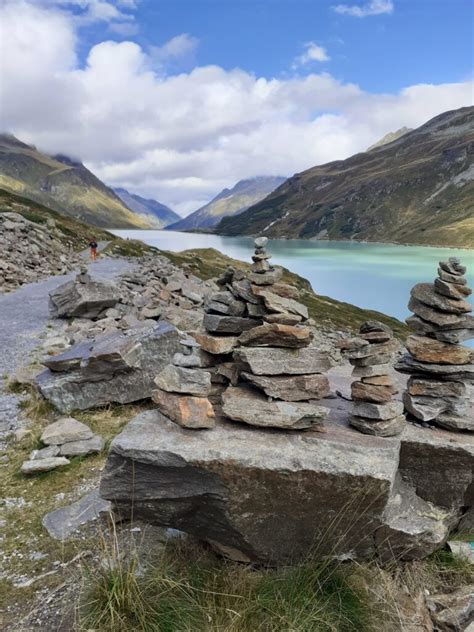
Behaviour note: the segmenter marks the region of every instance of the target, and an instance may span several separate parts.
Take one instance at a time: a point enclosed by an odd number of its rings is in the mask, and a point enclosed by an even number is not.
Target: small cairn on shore
[[[346,356],[354,367],[352,374],[357,380],[352,383],[351,388],[353,403],[352,413],[349,418],[350,424],[362,433],[385,437],[398,435],[403,431],[406,422],[403,412],[403,403],[393,400],[393,395],[398,392],[390,374],[394,352],[400,348],[392,333],[389,327],[377,321],[367,321],[361,326],[357,337],[343,341],[341,345],[346,352]]]
[[[307,307],[297,301],[299,293],[296,288],[281,282],[282,269],[271,267],[266,249],[267,237],[256,238],[252,265],[249,275],[229,267],[218,280],[219,291],[210,296],[205,305],[204,330],[193,333],[195,347],[192,352],[174,360],[174,365],[168,367],[155,379],[159,389],[153,397],[164,414],[183,426],[201,428],[212,427],[213,422],[204,421],[205,411],[211,403],[228,419],[256,426],[292,429],[321,428],[329,409],[314,404],[329,394],[328,378],[322,374],[334,364],[329,355],[312,346],[313,334],[309,325]],[[190,380],[204,379],[203,374],[207,375],[204,388],[198,397],[207,398],[207,406],[202,401],[199,413],[196,406],[188,417],[194,416],[193,425],[186,423],[176,411],[183,408],[190,411],[191,399],[184,403],[170,397],[197,397],[197,392],[189,390]]]
[[[438,276],[433,284],[421,283],[413,287],[408,307],[415,314],[405,321],[414,333],[408,337],[406,344],[408,352],[396,365],[397,370],[410,375],[403,398],[406,410],[418,420],[431,423],[449,430],[458,431],[474,431],[474,419],[469,413],[469,402],[466,393],[466,383],[474,381],[474,352],[459,342],[474,337],[474,318],[469,314],[473,307],[464,299],[472,293],[464,276],[466,269],[457,257],[439,263]]]

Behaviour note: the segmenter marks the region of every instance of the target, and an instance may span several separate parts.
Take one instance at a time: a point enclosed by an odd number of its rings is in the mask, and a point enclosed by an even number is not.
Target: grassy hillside
[[[473,247],[474,236],[474,107],[467,107],[440,115],[421,127],[405,134],[395,141],[343,160],[316,167],[295,175],[262,201],[236,217],[223,218],[215,232],[228,235],[245,235],[264,234],[270,237],[332,239],[337,240],[352,239],[383,242],[461,247]]]
[[[124,228],[148,228],[149,224],[145,217],[136,214],[127,207],[118,196],[83,165],[63,156],[51,157],[9,135],[0,135],[0,188],[16,193],[47,206],[62,214],[99,227]]]

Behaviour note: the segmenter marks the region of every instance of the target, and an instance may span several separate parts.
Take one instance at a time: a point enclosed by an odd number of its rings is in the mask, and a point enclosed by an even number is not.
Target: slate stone
[[[472,311],[472,307],[466,300],[452,299],[441,295],[436,292],[433,284],[425,283],[419,283],[414,286],[411,291],[411,296],[421,303],[438,310],[452,314],[464,314]]]
[[[308,311],[306,306],[293,299],[285,298],[273,293],[270,289],[264,288],[252,287],[254,294],[262,298],[266,307],[270,312],[295,314],[300,316],[304,319],[308,319]]]
[[[69,464],[70,462],[67,458],[59,456],[27,461],[22,464],[21,468],[21,472],[26,475],[39,473],[43,472],[47,472],[55,469]]]
[[[393,354],[389,353],[377,353],[379,354],[370,355],[365,357],[355,358],[349,358],[349,363],[356,367],[366,367],[378,365],[386,365],[391,362],[393,358]]]
[[[272,314],[266,314],[264,317],[264,321],[271,323],[275,323],[287,325],[296,325],[302,321],[302,316],[294,314],[278,313]]]
[[[443,380],[465,381],[474,382],[474,364],[456,365],[445,365],[422,362],[416,360],[407,353],[395,364],[395,369],[402,373],[409,373],[419,375],[425,375],[436,376]]]
[[[466,267],[460,264],[459,260],[454,262],[450,260],[448,261],[439,261],[439,267],[446,272],[454,276],[463,276],[466,272]]]
[[[472,294],[472,290],[465,285],[453,284],[447,282],[440,279],[435,279],[434,284],[435,289],[437,293],[447,297],[452,298],[456,300],[462,300],[468,296]]]
[[[461,415],[457,415],[454,413],[446,412],[437,416],[434,422],[437,426],[453,431],[468,432],[474,432],[474,418],[465,414]]]
[[[255,319],[229,316],[218,316],[220,315],[206,313],[204,316],[203,323],[204,328],[211,333],[222,333],[239,334],[252,328],[259,324],[259,321]]]
[[[355,401],[353,405],[353,413],[355,416],[365,418],[377,420],[387,420],[392,419],[403,414],[403,403],[396,401],[392,401],[387,403],[379,404],[361,401]]]
[[[215,427],[215,417],[212,405],[206,397],[201,397],[186,395],[179,395],[167,392],[161,389],[155,389],[152,394],[152,398],[164,415],[176,423],[183,427],[197,429],[209,429]]]
[[[171,393],[179,393],[200,396],[208,396],[211,392],[211,384],[210,373],[202,369],[192,369],[168,365],[155,377],[155,383],[158,388]]]
[[[391,419],[385,420],[376,420],[359,417],[355,415],[349,415],[349,421],[350,425],[355,428],[361,433],[371,435],[383,437],[390,437],[400,435],[406,427],[406,421],[404,415],[400,415]]]
[[[268,324],[262,325],[240,335],[238,340],[240,344],[244,346],[265,347],[278,347],[301,348],[309,345],[313,338],[313,333],[309,327],[285,325],[277,324]]]
[[[431,421],[437,419],[443,413],[452,413],[461,417],[467,414],[468,407],[468,403],[463,397],[452,397],[446,398],[440,397],[411,395],[409,392],[403,392],[403,402],[406,410],[418,419],[422,421]]]
[[[446,282],[455,284],[460,285],[466,285],[467,281],[465,277],[451,274],[447,272],[440,267],[438,269],[438,277],[442,280]]]
[[[252,286],[251,282],[247,279],[243,279],[239,281],[233,281],[231,287],[233,293],[247,302],[253,304],[258,304],[262,302],[260,298],[254,294],[252,290]]]
[[[278,282],[273,285],[271,289],[272,292],[282,297],[291,299],[298,300],[300,295],[300,291],[294,286],[282,282]]]
[[[112,307],[121,300],[122,295],[118,287],[109,283],[94,281],[87,283],[78,283],[70,281],[49,292],[49,308],[51,316],[57,318],[69,318],[73,317],[96,318],[107,308]]]
[[[46,427],[43,432],[40,439],[45,445],[60,445],[68,442],[85,440],[93,438],[93,432],[87,425],[71,417],[64,417]]]
[[[462,315],[453,313],[442,312],[425,304],[411,296],[408,305],[408,309],[424,320],[444,328],[459,328],[459,325],[462,319]]]
[[[267,347],[241,347],[234,351],[234,359],[245,367],[247,371],[257,375],[301,375],[317,373],[323,373],[331,368],[334,364],[327,352],[322,352],[314,347],[307,347],[300,349],[277,348]]]
[[[434,380],[416,378],[410,377],[407,383],[407,389],[409,394],[414,395],[420,395],[438,397],[463,397],[466,393],[466,385],[462,382],[445,382],[434,379]]]
[[[48,356],[41,361],[46,367],[55,372],[62,372],[79,369],[82,361],[88,358],[93,345],[93,341],[84,341],[73,346],[62,353],[52,356]]]
[[[244,314],[245,310],[245,304],[243,301],[236,299],[230,291],[222,291],[212,295],[205,308],[210,312],[231,316],[240,316]]]
[[[349,360],[358,359],[363,359],[375,356],[376,357],[381,354],[389,354],[399,350],[400,346],[396,340],[392,340],[381,343],[371,343],[361,336],[351,340],[352,348],[349,348],[345,355]],[[369,344],[362,344],[363,341]]]
[[[297,401],[318,400],[327,397],[330,393],[330,388],[328,378],[324,375],[314,374],[306,375],[284,376],[259,376],[244,372],[240,376],[264,391],[267,396],[286,401]]]
[[[111,510],[111,502],[101,498],[98,489],[89,493],[70,505],[55,510],[46,514],[42,519],[42,523],[50,536],[57,540],[66,540],[81,526],[89,523],[99,518],[101,514],[108,514]]]
[[[423,336],[415,335],[409,335],[406,341],[406,347],[414,359],[423,362],[438,364],[458,365],[469,364],[472,360],[473,352],[469,348],[461,346],[446,343]]]
[[[74,441],[63,444],[60,449],[60,456],[86,456],[90,454],[100,453],[103,449],[105,444],[104,439],[98,435],[94,435],[91,439]]]
[[[379,364],[381,365],[361,366],[355,366],[352,372],[352,376],[358,378],[363,378],[381,376],[385,376],[390,373],[392,368],[391,364]]]
[[[289,430],[298,430],[312,428],[322,428],[322,422],[329,412],[327,408],[306,403],[275,401],[269,402],[266,397],[256,390],[243,385],[237,387],[229,386],[223,394],[222,399],[223,404],[222,409],[224,415],[235,421],[239,421],[254,426],[259,426],[269,428],[283,428]]]
[[[427,335],[443,342],[453,344],[457,344],[469,339],[474,338],[474,317],[469,315],[459,319],[456,323],[447,327],[440,327],[432,323],[426,321],[415,315],[406,319],[407,324],[411,330],[419,334]]]
[[[397,391],[394,387],[388,386],[368,384],[360,381],[356,381],[351,384],[351,394],[353,399],[377,403],[386,403],[391,401],[392,397]]]
[[[30,460],[35,460],[54,457],[59,456],[60,450],[59,446],[51,445],[41,449],[33,450],[30,454]]]
[[[363,323],[360,327],[359,334],[380,333],[384,333],[389,334],[392,338],[393,333],[390,327],[380,321],[374,320],[368,320]]]
[[[268,286],[272,285],[280,280],[283,274],[282,268],[275,268],[263,273],[257,273],[253,272],[249,274],[249,278],[252,283],[256,285]]]
[[[195,332],[193,335],[198,343],[200,344],[202,349],[208,353],[213,354],[221,355],[230,353],[237,345],[238,336],[214,336],[210,334],[199,332]]]

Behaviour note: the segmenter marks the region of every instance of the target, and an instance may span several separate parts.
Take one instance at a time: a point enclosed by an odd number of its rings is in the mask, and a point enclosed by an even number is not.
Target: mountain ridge
[[[145,198],[137,194],[134,194],[122,187],[116,187],[112,189],[125,204],[129,208],[137,214],[149,216],[153,227],[160,229],[165,227],[182,219],[180,215],[167,206],[152,198]]]
[[[311,168],[290,178],[263,200],[235,217],[223,218],[215,230],[218,234],[235,235],[250,235],[261,234],[277,238],[324,239],[371,241],[461,247],[471,247],[474,240],[474,108],[470,106],[441,114],[419,127],[386,144],[347,158]]]
[[[286,179],[279,176],[254,176],[256,177],[239,180],[232,188],[225,188],[207,203],[186,217],[177,222],[166,227],[167,230],[187,230],[211,228],[218,224],[222,217],[238,215],[254,203],[260,201]]]
[[[0,134],[0,187],[13,193],[21,195],[70,217],[99,227],[110,228],[148,228],[149,224],[146,218],[139,216],[126,206],[118,196],[78,160],[60,154],[53,156],[43,153],[34,146],[26,144],[10,134]]]

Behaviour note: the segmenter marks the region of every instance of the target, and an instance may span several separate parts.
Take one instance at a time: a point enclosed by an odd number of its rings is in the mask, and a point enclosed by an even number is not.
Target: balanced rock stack
[[[215,418],[213,406],[209,398],[213,391],[213,386],[211,382],[211,373],[202,367],[208,365],[207,354],[202,352],[198,343],[192,337],[181,341],[183,351],[174,355],[172,363],[166,366],[155,379],[155,383],[158,388],[153,391],[152,398],[162,413],[177,424],[184,427],[198,429],[213,428],[215,424]]]
[[[459,344],[463,340],[474,337],[474,318],[468,313],[472,311],[471,305],[464,299],[471,294],[464,276],[466,269],[456,257],[439,263],[438,277],[433,284],[423,283],[415,285],[411,292],[409,308],[415,315],[408,318],[406,322],[415,333],[409,336],[406,343],[408,353],[396,364],[397,371],[410,374],[404,398],[405,409],[420,421],[433,423],[444,428],[457,431],[474,431],[474,418],[469,413],[469,402],[466,393],[466,382],[474,382],[474,351]]]
[[[352,413],[349,418],[350,424],[362,433],[385,437],[398,435],[402,432],[406,422],[403,413],[403,403],[393,400],[393,395],[398,392],[390,375],[391,366],[393,355],[399,348],[390,328],[377,321],[368,321],[360,327],[360,331],[357,337],[344,341],[343,348],[347,351],[346,356],[354,367],[352,375],[359,379],[351,384],[351,390],[353,402]]]

